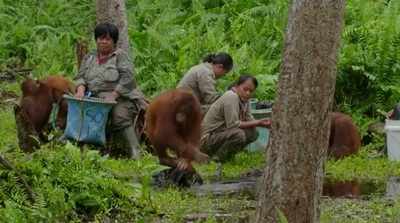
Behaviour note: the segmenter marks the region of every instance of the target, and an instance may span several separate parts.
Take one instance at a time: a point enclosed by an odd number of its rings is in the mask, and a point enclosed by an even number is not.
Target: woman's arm
[[[263,127],[269,128],[271,125],[271,120],[269,119],[261,119],[259,120],[241,121],[239,125],[239,128],[246,129],[246,128]]]
[[[260,124],[260,120],[252,120],[250,121],[241,121],[239,125],[239,128],[243,129],[252,128],[262,125]]]
[[[74,79],[75,85],[77,86],[75,94],[75,98],[76,97],[80,99],[83,98],[86,90],[86,84],[85,76],[88,69],[88,64],[90,59],[92,59],[93,55],[90,53],[83,57],[77,76]]]
[[[216,80],[211,77],[213,76],[208,73],[203,71],[201,71],[198,76],[199,76],[198,82],[199,90],[200,90],[205,103],[207,104],[211,104],[215,102],[221,95],[216,89],[215,87],[216,83]]]
[[[116,96],[121,96],[119,95],[125,96],[129,95],[136,87],[136,83],[133,76],[132,64],[130,59],[127,53],[123,51],[121,51],[121,52],[117,54],[117,62],[116,66],[120,76],[118,83],[113,93]]]
[[[78,72],[77,76],[74,79],[75,85],[78,86],[77,90],[78,92],[79,86],[83,85],[81,86],[85,87],[87,83],[86,84],[85,76],[88,69],[88,65],[89,61],[93,55],[89,53],[90,54],[85,55],[82,60],[81,65]]]

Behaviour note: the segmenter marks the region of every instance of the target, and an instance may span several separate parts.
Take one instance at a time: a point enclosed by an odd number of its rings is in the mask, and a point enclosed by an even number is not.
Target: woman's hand
[[[389,111],[386,115],[387,120],[388,119],[392,119],[394,115],[394,110]]]
[[[262,119],[258,120],[259,122],[259,126],[263,127],[270,128],[272,123],[271,120],[272,119]]]
[[[239,127],[239,128],[244,129],[250,128],[261,127],[270,128],[271,126],[271,120],[269,119],[258,119],[260,120],[243,121],[240,122]]]
[[[115,91],[114,91],[110,93],[105,96],[105,100],[108,101],[112,102],[117,101],[115,100],[119,97],[119,93]]]
[[[77,88],[75,95],[76,98],[81,99],[84,97],[85,91],[86,89],[84,85],[79,85]]]

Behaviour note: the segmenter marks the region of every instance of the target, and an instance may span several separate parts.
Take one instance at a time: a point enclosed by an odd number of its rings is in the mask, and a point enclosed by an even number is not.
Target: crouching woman
[[[251,114],[250,109],[249,100],[252,94],[258,86],[258,83],[255,77],[247,75],[242,75],[235,84],[214,103],[213,103],[203,119],[202,128],[201,147],[202,151],[222,162],[230,159],[238,152],[244,149],[249,144],[257,140],[258,134],[255,127],[270,127],[271,121],[268,119],[255,120]]]

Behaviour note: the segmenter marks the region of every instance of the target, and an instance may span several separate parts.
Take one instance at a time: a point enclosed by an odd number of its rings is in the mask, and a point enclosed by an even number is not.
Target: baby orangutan
[[[350,155],[357,153],[361,145],[361,140],[357,128],[353,122],[350,116],[343,113],[337,112],[332,112],[331,115],[331,131],[329,141],[328,155],[336,159],[340,159]]]

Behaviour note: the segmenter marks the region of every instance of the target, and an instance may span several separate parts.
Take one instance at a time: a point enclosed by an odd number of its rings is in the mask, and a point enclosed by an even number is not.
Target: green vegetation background
[[[51,145],[31,155],[21,154],[17,148],[14,119],[11,107],[1,104],[0,151],[8,157],[27,178],[37,195],[36,203],[30,204],[21,184],[12,172],[0,168],[0,222],[53,222],[80,221],[85,218],[100,221],[107,217],[123,221],[129,219],[135,222],[150,222],[149,218],[160,216],[170,222],[181,222],[183,215],[192,212],[222,208],[237,206],[234,200],[216,200],[212,198],[199,198],[174,189],[161,192],[151,190],[149,183],[151,174],[160,169],[155,158],[148,156],[138,162],[112,159],[98,155],[96,151],[90,151],[81,156],[78,149],[72,145],[63,146]],[[241,73],[254,74],[261,83],[255,95],[260,99],[273,100],[275,85],[279,71],[289,1],[281,0],[127,0],[127,10],[129,18],[129,34],[137,79],[140,87],[149,98],[163,90],[173,88],[187,69],[200,61],[203,56],[210,52],[227,51],[233,56],[235,63],[233,73],[219,81],[219,89],[223,89]],[[384,120],[379,111],[389,110],[400,99],[400,1],[382,0],[349,0],[346,4],[345,21],[339,58],[335,108],[352,115],[364,137],[368,126],[374,120]],[[79,40],[86,40],[94,47],[92,32],[95,19],[95,0],[35,0],[25,1],[0,0],[0,73],[8,69],[32,68],[34,77],[41,77],[57,73],[72,78],[76,73],[75,43]],[[378,151],[384,146],[382,137],[373,136],[363,153],[340,162],[328,162],[327,175],[340,179],[351,179],[357,176],[363,179],[383,181],[390,175],[398,175],[399,165],[388,161]],[[379,222],[392,220],[399,216],[399,204],[385,202],[378,199],[367,204],[353,203],[325,203],[323,216],[326,223],[334,220],[346,222]],[[243,153],[225,167],[224,176],[228,178],[236,177],[246,171],[263,165],[264,159],[260,153],[247,154]],[[215,171],[215,163],[199,168],[206,178]],[[19,92],[17,83],[1,84],[2,89]],[[357,210],[350,213],[343,214],[343,210]],[[367,207],[368,212],[360,211]]]

